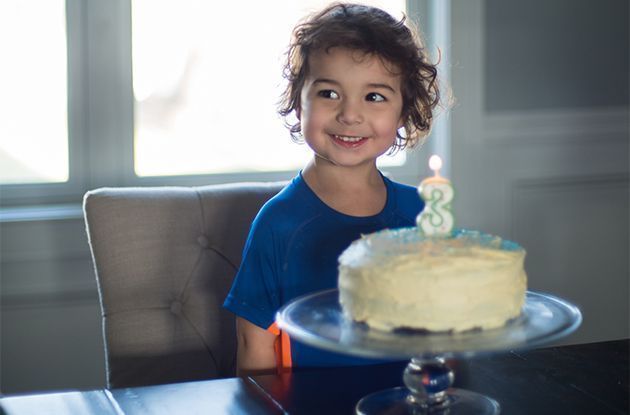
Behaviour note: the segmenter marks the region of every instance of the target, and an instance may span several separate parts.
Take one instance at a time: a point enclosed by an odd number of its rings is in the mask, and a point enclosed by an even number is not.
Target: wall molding
[[[550,193],[557,194],[561,192],[574,192],[587,193],[599,190],[604,190],[619,189],[623,191],[628,191],[630,184],[630,175],[626,173],[616,173],[612,174],[594,174],[582,176],[548,176],[537,178],[517,179],[512,181],[510,188],[511,217],[510,222],[510,227],[511,235],[515,236],[517,232],[519,217],[521,213],[519,200],[528,194],[537,193]]]
[[[12,295],[2,296],[1,305],[1,310],[17,310],[39,308],[66,308],[78,305],[100,304],[96,290],[90,290],[60,291],[45,293],[33,293]]]
[[[547,176],[539,178],[515,179],[512,185],[513,192],[524,191],[534,191],[567,188],[572,190],[576,188],[583,189],[587,187],[627,187],[630,183],[630,175],[625,173],[620,173],[616,174],[593,174],[581,176]]]
[[[536,111],[497,112],[485,114],[483,122],[483,139],[494,144],[501,143],[513,144],[514,142],[523,143],[531,143],[568,141],[599,141],[603,140],[622,141],[628,141],[630,118],[630,108],[625,107],[592,108],[553,109]]]

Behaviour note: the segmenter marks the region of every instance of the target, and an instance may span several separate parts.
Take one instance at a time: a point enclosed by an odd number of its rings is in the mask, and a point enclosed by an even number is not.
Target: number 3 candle
[[[442,166],[442,161],[440,156],[434,155],[429,158],[429,166],[434,173],[432,177],[427,178],[422,181],[418,189],[419,194],[425,202],[424,210],[417,216],[416,221],[419,228],[421,228],[425,235],[432,236],[449,236],[453,230],[454,224],[454,219],[451,204],[454,195],[454,191],[450,181],[444,177],[440,176],[439,171]]]

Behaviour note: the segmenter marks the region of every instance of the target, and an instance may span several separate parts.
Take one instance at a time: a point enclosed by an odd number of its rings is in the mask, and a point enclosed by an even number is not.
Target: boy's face
[[[306,142],[319,158],[336,165],[349,167],[371,163],[390,148],[395,140],[397,129],[403,125],[402,112],[401,76],[392,73],[377,56],[367,55],[362,52],[336,47],[327,51],[316,51],[309,56],[309,68],[301,94],[299,116],[303,135]]]

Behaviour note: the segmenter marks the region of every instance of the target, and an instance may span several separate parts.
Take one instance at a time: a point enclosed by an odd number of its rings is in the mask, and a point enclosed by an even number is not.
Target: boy
[[[296,27],[287,55],[285,74],[288,82],[279,111],[284,117],[294,114],[299,122],[288,126],[295,140],[303,139],[313,152],[313,157],[296,178],[263,207],[254,221],[244,250],[243,261],[224,306],[237,315],[237,370],[239,374],[269,372],[296,367],[333,366],[376,363],[372,360],[349,357],[320,350],[290,340],[274,323],[275,314],[280,307],[297,296],[337,286],[337,257],[348,245],[363,234],[386,228],[413,226],[423,204],[415,188],[393,182],[382,175],[375,166],[377,157],[387,152],[415,145],[429,131],[438,96],[435,66],[429,63],[419,40],[407,26],[380,9],[357,4],[336,4],[328,7]]]

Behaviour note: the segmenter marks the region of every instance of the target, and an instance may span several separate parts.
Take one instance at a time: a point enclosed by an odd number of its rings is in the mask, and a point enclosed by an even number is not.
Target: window
[[[67,105],[67,67],[65,6],[63,0],[33,0],[29,2],[13,0],[0,3],[0,48],[5,62],[0,70],[0,89],[2,96],[0,103],[0,112],[3,116],[0,122],[0,184],[31,183],[52,183],[65,182],[69,179]],[[37,8],[37,13],[33,13],[33,8]]]
[[[40,204],[79,203],[86,190],[104,186],[157,185],[197,185],[237,181],[290,179],[310,155],[306,146],[293,143],[275,107],[282,87],[281,68],[283,55],[295,22],[306,13],[320,8],[327,0],[282,0],[270,8],[268,3],[251,0],[236,2],[209,2],[201,0],[123,0],[115,2],[95,2],[84,0],[9,0],[0,4],[0,42],[7,61],[20,63],[0,67],[0,84],[3,94],[0,123],[0,207]],[[399,179],[418,177],[419,168],[411,161],[416,155],[402,152],[395,157],[383,157],[384,164]],[[400,16],[406,0],[364,0]]]
[[[253,1],[247,3],[247,13],[239,13],[243,8],[242,2],[208,2],[204,0],[167,1],[132,0],[133,82],[135,102],[135,171],[138,176],[144,176],[296,170],[305,164],[311,154],[305,146],[292,144],[288,133],[276,111],[276,104],[284,82],[281,77],[284,54],[294,24],[308,12],[319,9],[329,1],[322,0],[284,0],[275,2],[271,11],[268,2]],[[392,14],[400,16],[406,0],[377,1]],[[388,165],[404,164],[404,152],[393,158],[384,158]]]

